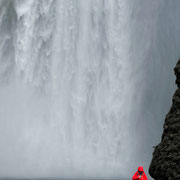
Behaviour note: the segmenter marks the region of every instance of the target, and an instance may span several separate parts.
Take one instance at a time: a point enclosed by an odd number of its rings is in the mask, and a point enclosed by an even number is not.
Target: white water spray
[[[142,123],[146,117],[149,121],[147,125],[153,119],[151,115],[152,111],[147,111],[140,120],[144,95],[148,86],[144,80],[148,77],[143,69],[146,67],[148,53],[154,53],[156,58],[157,54],[151,46],[159,46],[151,40],[159,33],[150,31],[147,37],[146,32],[149,25],[154,25],[149,21],[142,23],[136,11],[139,5],[125,0],[53,0],[15,0],[0,0],[0,7],[0,55],[0,80],[1,84],[0,93],[0,144],[1,150],[0,157],[1,175],[21,176],[90,177],[127,177],[132,174],[137,163],[147,166],[148,162],[137,159],[142,155],[139,151],[144,145],[144,139],[148,136],[145,132],[149,128],[140,126],[143,130],[139,131],[137,123]],[[154,17],[158,27],[158,11],[162,2],[154,2],[149,6],[151,16],[155,8]],[[171,51],[171,58],[177,56],[177,51]],[[142,35],[143,39],[136,40],[137,35]],[[144,9],[145,17],[148,21],[148,13]],[[161,52],[162,57],[166,56],[167,52]],[[142,33],[139,33],[138,24],[142,29]],[[155,72],[162,68],[160,64]],[[143,153],[143,159],[148,155]],[[148,7],[146,3],[142,8]],[[158,59],[156,63],[163,61]]]

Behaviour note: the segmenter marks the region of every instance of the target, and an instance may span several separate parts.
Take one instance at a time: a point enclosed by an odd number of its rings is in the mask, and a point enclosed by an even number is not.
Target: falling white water
[[[174,1],[174,5],[168,1],[152,1],[135,0],[136,2],[127,0],[5,0],[0,0],[0,127],[0,174],[1,176],[50,177],[130,177],[138,165],[143,165],[147,168],[150,161],[153,146],[159,142],[164,117],[170,105],[170,99],[174,90],[173,67],[179,55],[180,35],[180,28],[177,24],[180,14],[178,9],[180,5],[179,1]],[[165,28],[173,24],[173,29]],[[167,20],[173,17],[173,21]]]

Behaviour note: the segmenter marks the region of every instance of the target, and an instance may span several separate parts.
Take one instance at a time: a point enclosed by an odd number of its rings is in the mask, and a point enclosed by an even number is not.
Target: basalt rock
[[[175,93],[172,100],[172,105],[169,112],[166,116],[164,126],[163,125],[164,130],[162,136],[161,142],[157,146],[156,145],[153,153],[153,157],[149,168],[149,174],[156,180],[180,180],[180,58],[174,70],[176,77],[176,83],[178,87],[178,88]]]

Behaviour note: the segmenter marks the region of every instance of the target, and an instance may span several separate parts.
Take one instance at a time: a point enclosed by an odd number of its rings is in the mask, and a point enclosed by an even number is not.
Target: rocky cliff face
[[[161,142],[155,148],[154,153],[153,151],[153,156],[149,169],[149,174],[156,180],[180,180],[180,58],[174,70],[175,74],[177,78],[176,81],[178,88],[175,93],[172,100],[172,105],[169,112],[166,116],[165,122],[163,127],[164,129]]]

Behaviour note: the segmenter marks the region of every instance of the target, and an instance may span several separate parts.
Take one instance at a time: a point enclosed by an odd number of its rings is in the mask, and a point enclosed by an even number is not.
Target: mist
[[[0,177],[25,177],[32,178],[37,177],[78,178],[128,178],[132,176],[140,165],[144,167],[146,174],[152,157],[153,147],[160,142],[165,117],[171,105],[172,96],[176,88],[173,69],[180,55],[179,49],[180,45],[180,26],[179,22],[180,12],[180,0],[174,0],[85,0],[0,0],[0,143]]]

